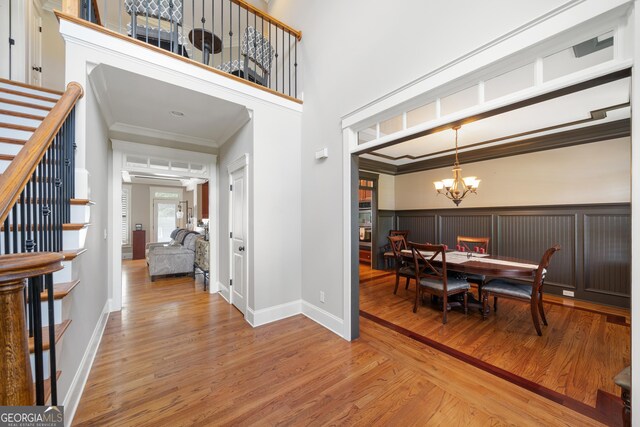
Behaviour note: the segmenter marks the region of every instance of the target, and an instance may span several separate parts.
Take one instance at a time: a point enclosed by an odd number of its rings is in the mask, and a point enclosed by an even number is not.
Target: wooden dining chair
[[[486,283],[482,289],[483,319],[486,319],[488,314],[488,298],[494,295],[494,311],[497,311],[497,297],[503,297],[530,302],[531,313],[533,322],[538,335],[542,336],[539,318],[540,316],[545,326],[548,325],[543,306],[543,286],[547,271],[548,266],[552,256],[560,249],[560,245],[556,245],[546,250],[538,267],[535,272],[534,281],[530,284],[502,279],[495,279]]]
[[[401,234],[396,236],[387,236],[395,259],[395,267],[396,279],[394,291],[394,295],[397,293],[400,277],[406,278],[406,282],[405,289],[408,289],[410,280],[415,277],[415,271],[409,258],[403,255],[401,251],[408,249],[406,240]]]
[[[489,244],[490,238],[486,237],[479,237],[457,236],[457,246],[463,246],[466,252],[476,252],[475,248],[482,248],[485,253],[489,253]],[[477,284],[478,288],[478,300],[481,302],[482,288],[488,278],[484,275],[476,274],[467,274],[467,279],[469,282]]]
[[[425,291],[433,295],[441,297],[443,301],[443,324],[447,324],[447,314],[449,306],[448,297],[456,294],[463,293],[463,307],[466,315],[468,311],[467,304],[467,293],[470,288],[470,286],[466,279],[461,279],[447,273],[446,254],[444,245],[419,244],[411,242],[408,244],[411,247],[416,275],[417,288],[413,312],[417,312],[418,302]],[[426,256],[423,252],[430,253]]]
[[[390,244],[386,244],[382,249],[384,262],[385,266],[385,269],[388,268],[389,261],[394,260],[395,256]],[[390,230],[388,236],[403,236],[406,242],[408,240],[409,230]]]

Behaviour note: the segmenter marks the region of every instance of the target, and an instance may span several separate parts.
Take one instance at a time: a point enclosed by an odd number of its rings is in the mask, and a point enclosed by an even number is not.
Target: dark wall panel
[[[377,240],[378,254],[372,254],[372,258],[376,256],[376,263],[374,267],[378,268],[382,268],[384,265],[383,253],[385,248],[389,243],[387,236],[389,235],[389,231],[395,228],[395,211],[385,211],[381,210],[378,211],[376,229],[376,235],[374,236]]]
[[[477,237],[492,237],[492,215],[443,215],[439,216],[440,224],[439,231],[440,229],[439,243],[446,244],[451,248],[455,248],[458,236]],[[492,243],[490,240],[489,247],[489,253],[492,249]]]
[[[497,255],[538,262],[546,249],[557,243],[562,249],[552,257],[545,288],[546,292],[560,294],[565,290],[572,290],[579,299],[629,308],[631,283],[630,273],[631,257],[631,237],[630,204],[621,204],[480,208],[395,211],[397,228],[410,230],[410,241],[442,243],[454,247],[457,235],[487,236],[491,238],[490,253]]]
[[[403,215],[398,217],[398,229],[405,230],[411,230],[408,239],[409,241],[420,242],[436,242],[435,226],[436,224],[436,219],[435,215]]]
[[[575,263],[576,215],[553,215],[525,214],[497,215],[497,240],[493,250],[500,255],[535,261],[539,261],[544,251],[555,244],[561,245],[561,250],[555,254],[551,261],[547,278],[547,284],[556,284],[564,287],[575,288]]]
[[[630,290],[628,285],[631,281],[630,275],[631,249],[630,245],[631,225],[630,215],[596,215],[584,215],[584,226],[585,292],[603,292],[626,296],[630,296]]]

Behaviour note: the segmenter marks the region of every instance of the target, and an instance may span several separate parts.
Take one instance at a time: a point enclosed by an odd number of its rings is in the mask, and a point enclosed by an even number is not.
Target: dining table
[[[538,267],[537,263],[526,260],[475,252],[447,251],[445,256],[447,271],[452,271],[467,274],[473,274],[494,277],[522,279],[532,279]],[[435,265],[441,264],[442,260],[441,254],[430,260],[435,252],[429,252],[421,251],[424,257]],[[482,309],[482,303],[469,294],[469,299],[468,306]],[[410,262],[413,262],[413,255],[411,250],[406,249],[401,251],[401,255]],[[482,297],[478,295],[479,300]]]

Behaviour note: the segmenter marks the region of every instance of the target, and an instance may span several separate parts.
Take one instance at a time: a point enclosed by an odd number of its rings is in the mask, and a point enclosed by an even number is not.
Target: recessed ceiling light
[[[171,110],[170,114],[176,117],[184,117],[184,113],[180,111],[174,111],[176,110],[172,111]]]

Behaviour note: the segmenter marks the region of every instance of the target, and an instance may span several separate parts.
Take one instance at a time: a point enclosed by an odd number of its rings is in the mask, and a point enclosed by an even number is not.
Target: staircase
[[[72,83],[64,93],[0,79],[0,347],[8,349],[15,357],[0,357],[0,406],[11,405],[58,404],[56,380],[63,373],[57,371],[59,348],[72,319],[65,317],[67,297],[79,283],[77,261],[86,250],[84,244],[90,217],[90,200],[73,198],[75,186],[74,105],[83,93],[79,85]]]

